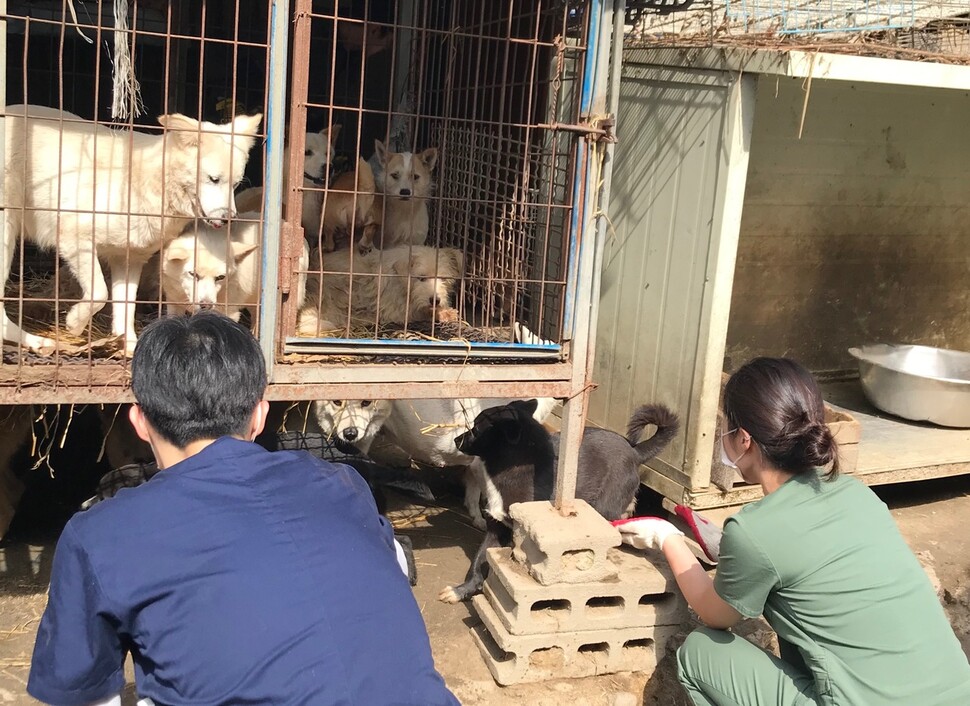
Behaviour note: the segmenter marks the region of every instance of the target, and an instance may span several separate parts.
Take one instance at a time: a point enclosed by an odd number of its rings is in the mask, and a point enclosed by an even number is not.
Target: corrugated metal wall
[[[854,362],[845,351],[850,346],[877,341],[918,343],[970,351],[970,170],[970,94],[958,91],[824,81],[812,82],[802,139],[797,139],[804,94],[801,80],[764,76],[760,80],[727,344],[728,368],[735,368],[753,355],[793,355],[815,371],[854,369]]]
[[[711,419],[716,399],[735,245],[736,232],[722,240],[724,220],[732,220],[725,210],[731,171],[742,178],[746,169],[746,145],[730,143],[741,102],[735,84],[737,77],[717,72],[687,72],[628,61],[624,64],[618,119],[618,138],[609,214],[615,230],[606,243],[593,379],[600,386],[592,395],[588,418],[595,424],[623,431],[633,408],[648,402],[664,402],[680,413],[686,429],[656,463],[665,475],[690,487],[690,467],[698,455],[710,457],[710,430],[700,422]],[[716,270],[727,268],[726,295],[716,300],[714,282]],[[717,359],[713,370],[707,370],[712,353]]]

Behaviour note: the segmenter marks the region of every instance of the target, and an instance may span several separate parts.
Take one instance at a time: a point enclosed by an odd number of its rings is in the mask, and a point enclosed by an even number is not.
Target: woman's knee
[[[706,627],[699,627],[689,634],[685,641],[677,651],[678,676],[682,683],[693,683],[691,677],[696,675],[696,667],[701,664],[706,664],[710,662],[710,653],[730,640],[732,636],[727,631],[714,629]]]

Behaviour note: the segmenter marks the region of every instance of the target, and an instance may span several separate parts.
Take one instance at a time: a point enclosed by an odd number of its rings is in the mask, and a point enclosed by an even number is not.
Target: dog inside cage
[[[2,333],[7,359],[85,361],[133,351],[139,329],[154,318],[212,308],[285,337],[356,340],[397,338],[515,343],[517,327],[526,326],[548,343],[564,341],[575,223],[583,194],[577,186],[579,132],[559,128],[577,124],[586,45],[585,2],[328,1],[292,2],[284,86],[271,80],[271,4],[265,0],[134,0],[127,2],[7,2],[3,126],[5,140]],[[274,92],[285,92],[285,135],[272,134],[264,120]],[[261,309],[268,296],[283,304],[267,321]],[[280,199],[270,201],[273,170],[279,170]],[[282,164],[269,160],[273,141],[283,143]],[[267,266],[279,283],[276,293],[265,291]]]

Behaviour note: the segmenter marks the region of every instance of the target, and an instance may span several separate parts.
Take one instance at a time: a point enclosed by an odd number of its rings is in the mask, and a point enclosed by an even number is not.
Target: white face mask
[[[737,459],[733,460],[727,454],[724,444],[724,437],[738,431],[738,427],[722,434],[720,438],[720,455],[722,464],[734,469],[738,469],[736,462],[738,460],[744,455],[744,451]]]

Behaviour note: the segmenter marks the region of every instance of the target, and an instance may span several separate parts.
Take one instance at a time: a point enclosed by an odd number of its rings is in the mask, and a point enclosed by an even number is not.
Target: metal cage
[[[112,403],[130,401],[128,364],[135,331],[157,316],[201,305],[223,307],[254,327],[270,374],[269,400],[553,396],[565,400],[563,464],[574,466],[585,410],[604,221],[599,207],[609,188],[614,97],[608,74],[618,68],[624,5],[603,0],[465,1],[398,1],[134,0],[127,2],[1,1],[5,175],[3,191],[5,257],[12,261],[2,303],[12,325],[0,366],[0,401],[9,404]],[[395,158],[421,160],[436,187],[421,196],[427,215],[425,232],[394,210],[406,194],[389,188]],[[322,302],[335,276],[348,281],[347,325],[337,332],[321,330]],[[185,156],[171,144],[198,147],[183,168],[194,176],[193,204],[178,206],[171,193],[187,178],[173,167]],[[224,177],[208,172],[209,152],[199,146],[217,130],[229,153]],[[377,293],[373,320],[351,326],[353,295],[371,285]],[[205,206],[202,184],[221,186],[242,177],[226,211]],[[326,238],[327,207],[343,204],[349,197],[350,220],[332,242]],[[327,156],[318,174],[307,174],[312,135],[325,136]],[[365,210],[381,241],[369,250],[359,241]],[[318,226],[314,233],[304,219],[306,203],[319,203]],[[10,107],[23,101],[68,112],[52,114]],[[433,263],[431,273],[416,272],[421,247]],[[299,326],[316,295],[315,328]],[[397,219],[408,224],[403,247],[393,241]],[[451,271],[441,271],[444,253],[456,253]],[[206,124],[157,117],[178,112]],[[357,208],[362,199],[382,203],[380,211]],[[560,478],[559,497],[571,494],[569,478]],[[222,275],[206,275],[200,264],[221,266]],[[263,114],[257,129],[239,116]],[[161,150],[160,163],[143,156],[149,148]],[[248,190],[246,213],[232,213]],[[205,296],[204,282],[226,282]],[[426,279],[443,288],[424,295]],[[384,317],[380,297],[396,311]],[[72,170],[91,182],[64,177]],[[40,180],[56,186],[41,194]]]

